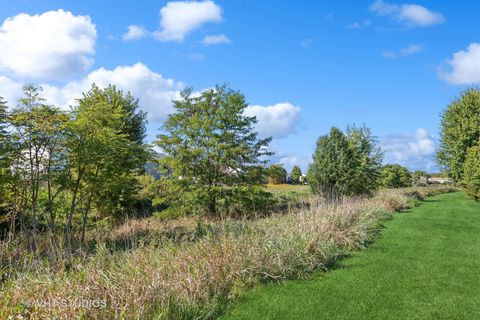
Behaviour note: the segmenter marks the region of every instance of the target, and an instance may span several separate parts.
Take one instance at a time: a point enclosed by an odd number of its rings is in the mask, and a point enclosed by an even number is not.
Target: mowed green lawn
[[[343,260],[337,268],[312,280],[296,281],[289,281],[282,285],[274,284],[259,287],[243,296],[229,311],[223,319],[423,319],[480,319],[480,205],[461,193],[451,193],[430,198],[419,207],[395,215],[394,219],[388,222],[379,239],[367,249]]]

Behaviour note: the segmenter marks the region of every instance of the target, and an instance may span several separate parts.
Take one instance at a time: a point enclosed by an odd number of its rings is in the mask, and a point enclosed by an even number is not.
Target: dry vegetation
[[[315,271],[329,268],[341,257],[362,248],[372,240],[381,228],[382,222],[394,212],[415,204],[431,194],[452,191],[446,188],[417,188],[397,190],[385,190],[368,199],[349,199],[336,203],[328,203],[314,198],[308,199],[300,209],[291,209],[287,214],[274,214],[268,217],[249,221],[228,220],[222,221],[203,221],[190,219],[162,222],[154,219],[144,220],[133,220],[106,235],[94,254],[76,258],[70,263],[63,264],[61,268],[53,268],[46,262],[36,260],[25,267],[8,270],[18,270],[1,283],[0,318],[71,319],[151,318],[166,319],[206,319],[214,317],[223,311],[227,303],[236,297],[246,288],[263,281],[280,281],[290,278],[307,277]],[[97,308],[86,308],[54,303],[61,301],[75,301],[79,300],[103,300],[107,305]],[[117,250],[113,244],[121,241],[135,243]],[[35,306],[32,302],[41,300],[52,302],[49,307]]]

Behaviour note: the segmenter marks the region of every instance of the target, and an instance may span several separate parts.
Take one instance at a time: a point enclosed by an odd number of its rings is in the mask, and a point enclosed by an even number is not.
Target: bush
[[[382,167],[380,175],[380,182],[383,187],[390,188],[403,188],[408,187],[412,185],[412,177],[409,171],[405,168],[397,164],[389,164]]]
[[[362,128],[350,127],[345,133],[337,128],[331,128],[330,134],[319,137],[313,159],[313,164],[309,167],[308,178],[309,184],[313,192],[328,198],[336,198],[344,196],[361,195],[368,195],[373,193],[378,187],[378,178],[382,155],[374,140],[368,128]]]

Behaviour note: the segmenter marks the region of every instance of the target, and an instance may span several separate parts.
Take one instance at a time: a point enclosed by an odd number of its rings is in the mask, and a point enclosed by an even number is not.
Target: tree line
[[[41,96],[41,89],[32,85],[26,85],[17,106],[7,109],[7,102],[2,99],[0,105],[0,221],[9,234],[3,236],[12,239],[17,231],[28,234],[30,250],[35,253],[37,248],[37,235],[41,232],[51,234],[50,245],[54,253],[61,246],[68,251],[72,251],[72,237],[75,232],[78,236],[83,245],[88,222],[109,217],[116,217],[135,211],[137,193],[139,186],[136,176],[141,173],[149,154],[148,146],[144,143],[146,115],[138,108],[138,100],[112,86],[102,89],[94,85],[78,99],[76,105],[69,111],[64,111],[47,103]],[[63,241],[58,241],[58,233],[63,233]]]
[[[77,248],[85,245],[87,231],[101,221],[115,221],[161,209],[164,216],[188,215],[240,215],[269,210],[274,202],[273,196],[262,187],[265,182],[282,183],[287,180],[287,171],[280,165],[266,166],[270,155],[269,143],[271,138],[261,139],[255,130],[256,118],[247,116],[244,112],[248,105],[244,95],[225,86],[219,86],[195,95],[191,88],[182,92],[179,100],[173,102],[175,110],[164,123],[154,145],[167,155],[158,162],[163,173],[157,180],[145,173],[146,163],[153,160],[152,146],[145,142],[146,114],[139,109],[139,100],[113,86],[102,89],[94,85],[78,99],[68,112],[48,104],[41,96],[41,89],[27,84],[17,106],[9,107],[6,101],[0,99],[0,223],[3,238],[13,239],[17,233],[28,235],[29,246],[32,252],[36,251],[38,233],[49,234],[52,251],[63,249],[71,253],[74,239]],[[381,187],[404,187],[425,182],[428,176],[425,172],[411,172],[398,165],[382,165],[383,154],[375,138],[366,126],[350,126],[345,131],[335,128],[319,138],[307,174],[308,183],[313,193],[332,200],[345,196],[369,196]],[[451,104],[443,114],[441,147],[438,156],[441,166],[455,182],[464,185],[470,194],[478,199],[480,192],[480,92],[470,88]],[[290,183],[304,183],[300,167],[295,166],[290,174]]]

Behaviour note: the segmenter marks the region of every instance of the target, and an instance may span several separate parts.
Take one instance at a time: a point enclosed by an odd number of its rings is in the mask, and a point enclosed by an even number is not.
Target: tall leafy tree
[[[300,183],[300,179],[302,175],[301,169],[297,166],[294,166],[290,174],[291,183],[295,184],[299,184]]]
[[[383,187],[390,188],[397,188],[408,187],[412,185],[412,177],[408,169],[397,164],[389,164],[382,167],[380,175],[380,182]]]
[[[278,184],[285,183],[287,180],[287,172],[283,167],[282,165],[276,164],[272,164],[268,169],[267,173],[268,175],[268,182],[274,184]]]
[[[378,186],[377,179],[382,155],[380,151],[376,146],[375,141],[367,128],[360,128],[352,127],[348,128],[346,134],[337,128],[333,127],[328,135],[321,136],[318,140],[316,149],[313,158],[313,164],[309,167],[308,178],[309,184],[313,192],[330,198],[334,198],[346,195],[362,195],[372,193]]]
[[[457,183],[462,181],[463,177],[463,171],[468,149],[479,144],[480,138],[480,90],[475,88],[471,88],[461,92],[460,97],[456,98],[450,103],[442,114],[441,131],[440,148],[437,154],[438,161],[442,168],[447,174],[451,178]]]
[[[0,195],[2,195],[0,198],[0,225],[6,222],[8,218],[7,212],[7,208],[9,204],[8,193],[9,193],[8,186],[8,181],[11,175],[10,171],[11,157],[11,143],[9,134],[7,129],[8,125],[8,113],[7,102],[0,96]],[[0,228],[0,232],[2,231]]]
[[[352,151],[353,158],[351,160],[352,164],[355,168],[352,179],[351,189],[353,194],[369,194],[378,188],[379,184],[378,180],[383,157],[380,147],[377,146],[377,142],[370,129],[365,126],[359,127],[353,126],[349,126],[346,131],[346,135],[349,142],[349,146]]]
[[[14,167],[15,171],[28,187],[26,191],[28,199],[28,208],[30,212],[31,232],[31,250],[36,251],[36,238],[39,216],[43,217],[47,211],[50,216],[50,225],[52,229],[54,222],[54,213],[53,202],[60,189],[54,187],[59,177],[63,174],[64,150],[61,143],[65,126],[68,121],[68,116],[55,107],[46,104],[41,97],[41,88],[26,84],[24,88],[24,96],[19,101],[19,106],[13,110],[10,116],[10,123],[14,129],[13,140],[15,140],[16,150]],[[41,194],[45,185],[48,196],[46,205],[42,206],[40,202]]]
[[[148,158],[148,148],[144,142],[146,114],[139,110],[138,101],[128,93],[126,94],[112,86],[102,89],[93,84],[91,89],[78,100],[78,105],[73,112],[73,119],[67,144],[69,153],[70,177],[69,189],[71,193],[71,197],[68,214],[66,218],[65,243],[70,248],[71,231],[74,217],[76,213],[80,213],[82,224],[82,242],[83,242],[88,215],[94,208],[100,217],[108,215],[120,216],[132,207],[138,186],[137,174],[141,173]]]
[[[10,143],[10,136],[7,129],[8,125],[8,114],[7,109],[8,111],[7,102],[0,96],[0,184],[2,183],[2,179],[7,175],[7,171],[9,167],[10,153],[11,148]]]
[[[239,190],[248,190],[248,187],[257,183],[259,170],[255,170],[262,162],[261,157],[270,154],[266,148],[271,138],[259,139],[254,129],[256,118],[243,115],[247,105],[244,95],[225,86],[217,86],[213,89],[205,91],[198,95],[193,95],[191,88],[181,92],[181,99],[174,102],[175,112],[170,115],[163,126],[163,133],[158,136],[156,143],[167,155],[161,162],[171,170],[171,175],[162,181],[163,191],[158,200],[186,213],[201,213],[218,214],[220,206],[224,207],[238,195]]]

